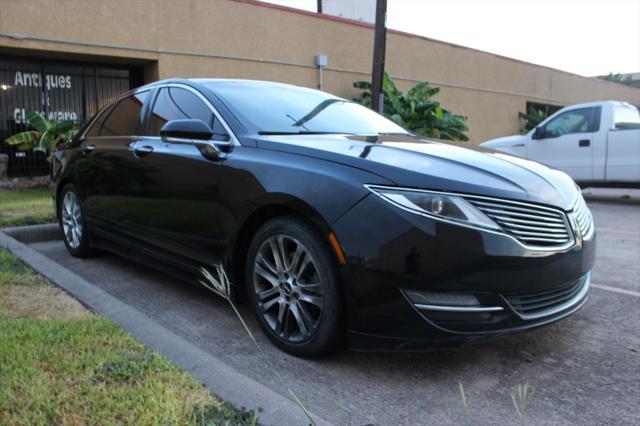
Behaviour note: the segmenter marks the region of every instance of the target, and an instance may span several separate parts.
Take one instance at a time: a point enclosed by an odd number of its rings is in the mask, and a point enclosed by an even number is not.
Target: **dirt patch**
[[[73,298],[60,289],[50,286],[29,286],[20,285],[16,286],[6,286],[0,289],[0,315],[14,317],[27,317],[41,319],[51,319],[66,320],[87,318],[93,316],[93,314]]]

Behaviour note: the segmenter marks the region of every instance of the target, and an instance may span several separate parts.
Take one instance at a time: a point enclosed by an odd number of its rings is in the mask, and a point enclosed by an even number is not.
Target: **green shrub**
[[[441,89],[432,86],[427,82],[420,82],[406,92],[402,92],[398,89],[389,75],[385,73],[383,85],[384,99],[384,115],[403,127],[420,135],[427,137],[446,140],[466,141],[470,139],[464,134],[468,129],[465,116],[457,115],[443,108],[440,103],[432,99]],[[358,81],[353,84],[355,88],[363,90],[359,98],[354,100],[365,106],[371,107],[371,83],[366,81]]]

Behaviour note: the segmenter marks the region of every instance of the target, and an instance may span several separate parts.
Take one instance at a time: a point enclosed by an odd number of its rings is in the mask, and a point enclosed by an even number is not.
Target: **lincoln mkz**
[[[214,275],[220,265],[230,277],[232,300],[248,303],[266,335],[281,349],[297,356],[316,356],[346,344],[356,350],[421,350],[447,347],[547,325],[576,312],[587,300],[596,247],[593,218],[573,180],[562,172],[531,161],[487,149],[425,140],[361,105],[318,91],[279,83],[214,79],[171,79],[147,85],[119,97],[101,111],[72,140],[54,153],[53,170],[57,211],[66,246],[72,255],[82,257],[98,249],[113,251],[194,283],[202,279],[202,267]]]

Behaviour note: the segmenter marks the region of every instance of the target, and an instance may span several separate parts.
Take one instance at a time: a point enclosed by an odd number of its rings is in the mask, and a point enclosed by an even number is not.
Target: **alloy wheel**
[[[253,288],[257,299],[259,312],[273,332],[280,338],[290,342],[299,342],[307,340],[315,333],[321,318],[324,300],[322,284],[317,265],[307,248],[299,241],[287,235],[277,234],[266,239],[258,249],[254,262]]]
[[[71,248],[76,249],[80,246],[83,229],[81,215],[81,211],[79,201],[76,195],[73,191],[68,191],[65,195],[62,202],[61,215],[62,225],[65,238]]]

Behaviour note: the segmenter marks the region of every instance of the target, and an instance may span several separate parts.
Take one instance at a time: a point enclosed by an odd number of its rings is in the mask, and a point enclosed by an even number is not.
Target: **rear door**
[[[133,178],[139,171],[131,158],[130,145],[141,129],[144,107],[149,95],[149,91],[142,91],[119,100],[112,108],[104,112],[86,132],[81,142],[81,152],[79,160],[75,163],[77,178],[89,220],[105,227],[121,227],[125,224],[127,216],[127,197]]]
[[[614,106],[613,110],[614,124],[612,129],[608,131],[607,140],[607,152],[605,180],[613,182],[640,182],[640,114],[637,108],[630,105],[621,104]]]
[[[176,119],[200,119],[211,126],[215,134],[214,138],[224,145],[228,143],[229,136],[202,95],[192,88],[171,86],[159,88],[152,108],[145,136],[134,143],[134,162],[142,172],[134,177],[131,187],[129,209],[131,226],[135,234],[145,242],[169,252],[205,263],[218,263],[220,255],[219,244],[219,209],[220,161],[205,158],[196,144],[168,143],[161,140],[160,129],[168,121]]]
[[[528,158],[561,170],[567,173],[576,181],[591,181],[593,177],[593,165],[592,161],[593,139],[599,127],[599,107],[588,107],[565,111],[544,124],[529,143],[528,150]]]

